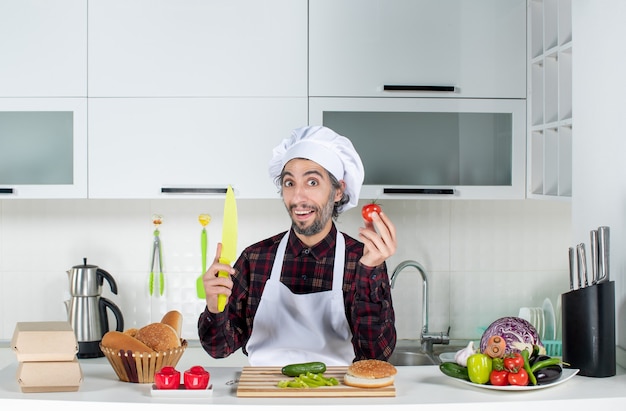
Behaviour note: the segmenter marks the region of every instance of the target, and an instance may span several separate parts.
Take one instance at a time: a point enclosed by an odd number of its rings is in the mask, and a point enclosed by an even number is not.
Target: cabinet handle
[[[421,85],[384,85],[384,91],[424,91],[447,92],[453,92],[456,90],[455,86],[443,86]]]
[[[0,188],[0,194],[13,194],[14,192],[15,191],[11,188]]]
[[[453,195],[455,190],[451,189],[432,189],[410,188],[384,188],[383,191],[384,194],[417,194],[440,195]]]
[[[195,187],[188,188],[166,187],[162,187],[160,192],[167,194],[224,194],[228,191],[226,187],[222,188],[193,188]]]

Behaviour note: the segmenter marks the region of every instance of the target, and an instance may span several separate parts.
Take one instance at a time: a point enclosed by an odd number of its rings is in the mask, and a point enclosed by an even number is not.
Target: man
[[[247,247],[232,267],[218,263],[222,244],[218,244],[216,258],[203,277],[207,305],[198,322],[201,345],[214,358],[224,358],[240,348],[247,354],[251,365],[282,365],[322,360],[328,365],[347,365],[356,360],[373,358],[387,360],[397,344],[390,285],[385,260],[396,252],[396,229],[385,213],[376,214],[359,229],[360,242],[337,230],[334,221],[340,213],[356,206],[364,175],[363,165],[358,154],[348,139],[325,127],[313,126],[294,130],[291,136],[275,148],[269,166],[270,175],[276,182],[292,222],[291,229]],[[223,312],[217,312],[217,297],[220,293],[228,295],[228,302]],[[230,278],[217,277],[218,270],[230,272]]]

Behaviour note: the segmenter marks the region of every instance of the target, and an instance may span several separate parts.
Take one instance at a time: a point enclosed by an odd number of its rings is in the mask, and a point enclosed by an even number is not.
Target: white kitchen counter
[[[368,398],[236,398],[236,385],[226,383],[237,379],[241,370],[240,366],[221,366],[218,360],[213,360],[199,347],[189,347],[176,367],[182,371],[193,365],[204,365],[211,373],[211,381],[214,387],[212,396],[203,399],[167,398],[155,398],[150,395],[150,384],[136,384],[120,382],[105,358],[80,360],[85,379],[77,392],[47,393],[22,393],[16,380],[17,359],[9,348],[0,348],[0,406],[2,410],[17,409],[26,405],[37,405],[49,409],[78,410],[95,409],[136,410],[140,409],[161,410],[181,409],[206,411],[208,405],[219,405],[220,411],[229,410],[275,409],[279,407],[300,408],[317,408],[339,405],[347,409],[380,411],[381,407],[390,407],[395,410],[412,409],[418,404],[420,410],[442,410],[454,405],[462,406],[464,410],[503,410],[523,410],[552,407],[611,407],[607,409],[623,409],[626,404],[626,371],[618,366],[617,376],[606,378],[593,378],[576,376],[562,384],[544,389],[523,392],[496,391],[472,387],[444,376],[436,366],[399,367],[395,385],[397,397]]]

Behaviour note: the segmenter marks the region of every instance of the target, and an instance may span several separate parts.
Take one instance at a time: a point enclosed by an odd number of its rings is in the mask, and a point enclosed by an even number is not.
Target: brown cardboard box
[[[41,361],[71,361],[75,359],[78,351],[78,345],[76,336],[69,322],[65,321],[52,321],[48,322],[17,322],[11,343],[11,347],[15,351],[18,362]]]
[[[45,392],[58,392],[77,391],[83,379],[83,374],[78,361],[75,357],[73,361],[56,361],[34,362],[20,362],[16,373],[17,381],[20,386],[22,392],[26,393]]]

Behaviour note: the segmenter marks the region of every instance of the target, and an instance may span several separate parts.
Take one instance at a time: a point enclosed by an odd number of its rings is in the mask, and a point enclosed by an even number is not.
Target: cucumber
[[[307,363],[290,364],[283,367],[281,371],[283,375],[294,377],[304,374],[308,372],[316,374],[320,374],[326,372],[326,365],[322,362],[309,362]]]
[[[451,377],[457,378],[469,381],[470,380],[469,375],[467,368],[460,365],[455,362],[444,362],[439,365],[440,370],[445,374]]]

